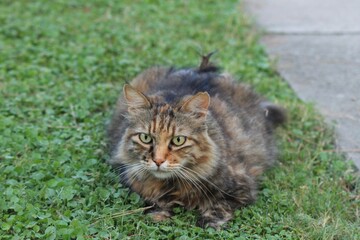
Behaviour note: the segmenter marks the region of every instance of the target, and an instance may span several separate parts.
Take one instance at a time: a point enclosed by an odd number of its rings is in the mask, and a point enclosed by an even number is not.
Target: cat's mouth
[[[155,177],[160,179],[164,179],[168,178],[172,176],[172,173],[170,171],[166,171],[158,169],[156,170],[151,171],[151,172]]]

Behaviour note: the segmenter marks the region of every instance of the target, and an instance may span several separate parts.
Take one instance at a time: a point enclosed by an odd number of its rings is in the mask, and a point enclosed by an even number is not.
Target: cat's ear
[[[186,100],[185,102],[180,108],[181,111],[190,112],[198,114],[203,117],[205,117],[207,113],[209,105],[210,105],[210,97],[208,93],[206,92],[200,92]]]
[[[147,97],[143,94],[128,84],[124,85],[123,89],[125,100],[127,101],[128,107],[128,111],[131,112],[132,112],[139,109],[147,108],[151,108],[151,104]]]

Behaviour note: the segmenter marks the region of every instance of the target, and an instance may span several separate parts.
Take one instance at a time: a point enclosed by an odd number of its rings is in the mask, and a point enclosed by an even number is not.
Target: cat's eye
[[[149,134],[141,133],[139,135],[139,139],[142,140],[140,141],[146,144],[148,144],[152,142],[152,138]]]
[[[180,146],[184,144],[186,140],[186,137],[184,136],[176,136],[172,139],[172,143],[176,146]]]

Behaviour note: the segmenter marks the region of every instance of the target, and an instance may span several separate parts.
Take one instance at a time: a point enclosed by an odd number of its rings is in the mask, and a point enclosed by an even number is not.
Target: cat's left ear
[[[124,96],[127,102],[128,106],[128,111],[130,112],[134,112],[132,111],[140,109],[145,108],[151,108],[151,104],[147,97],[143,94],[128,84],[126,84],[123,89],[124,93]]]
[[[189,112],[198,114],[202,117],[205,117],[207,113],[209,105],[210,105],[210,97],[208,93],[206,92],[200,92],[186,100],[185,102],[180,108],[181,111]]]

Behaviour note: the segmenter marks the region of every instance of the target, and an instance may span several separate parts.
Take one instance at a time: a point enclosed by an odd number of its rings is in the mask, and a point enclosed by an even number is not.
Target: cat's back
[[[262,99],[246,85],[237,83],[231,75],[224,73],[220,74],[217,68],[213,67],[206,69],[199,70],[198,68],[190,69],[181,69],[158,67],[154,67],[145,71],[132,81],[131,84],[137,89],[147,95],[161,95],[167,103],[175,102],[187,95],[193,95],[199,92],[207,92],[212,98],[216,98],[228,103],[233,108],[240,106],[245,108],[251,105],[257,104]]]

